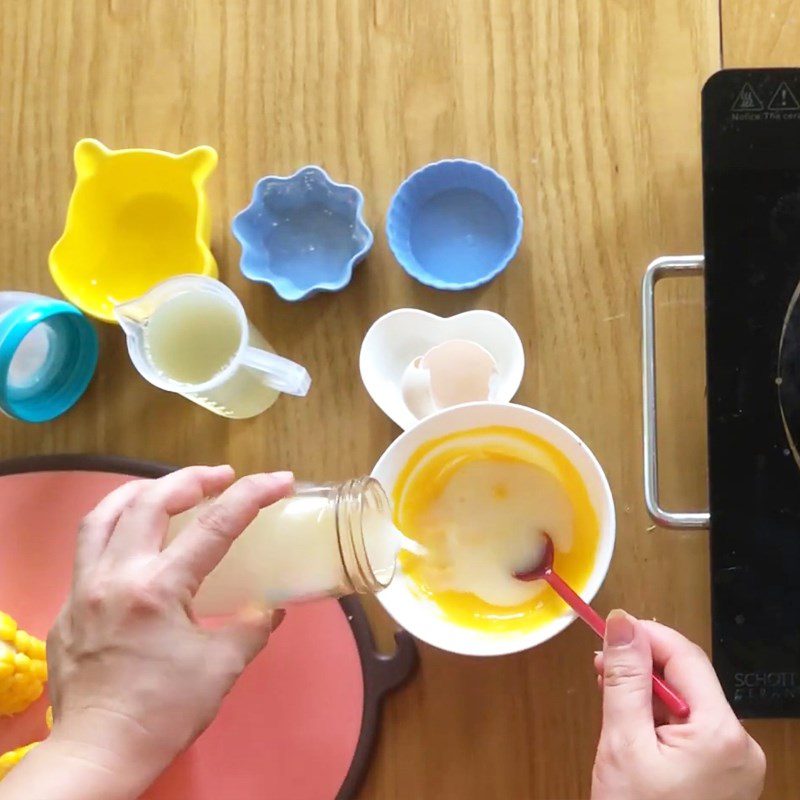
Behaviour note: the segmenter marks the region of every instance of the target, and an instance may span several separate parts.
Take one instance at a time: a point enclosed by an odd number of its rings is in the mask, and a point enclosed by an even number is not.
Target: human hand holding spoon
[[[539,563],[529,570],[514,573],[514,578],[524,581],[544,580],[577,614],[603,640],[605,636],[605,621],[553,570],[554,554],[553,540],[543,531],[544,543],[543,555]],[[653,693],[661,699],[671,714],[681,719],[688,718],[690,711],[689,706],[659,675],[653,674]]]

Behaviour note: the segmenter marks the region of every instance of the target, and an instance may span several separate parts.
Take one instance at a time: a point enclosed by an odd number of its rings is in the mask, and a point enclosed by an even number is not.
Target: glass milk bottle
[[[203,582],[193,602],[193,608],[200,616],[226,614],[254,602],[277,608],[289,603],[325,597],[337,597],[353,593],[375,593],[388,586],[394,575],[402,537],[393,525],[389,500],[380,484],[372,478],[362,477],[337,485],[297,484],[295,494],[261,510],[257,517],[233,543],[225,557]],[[177,536],[203,510],[201,506],[171,519],[168,541]]]

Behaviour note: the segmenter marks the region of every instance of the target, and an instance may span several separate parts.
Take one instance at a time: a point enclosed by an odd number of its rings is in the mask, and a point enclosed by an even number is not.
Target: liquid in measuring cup
[[[170,298],[157,308],[149,320],[144,335],[146,348],[154,366],[164,377],[184,384],[202,384],[212,379],[233,361],[241,342],[240,322],[236,311],[223,299],[209,293],[183,293]]]

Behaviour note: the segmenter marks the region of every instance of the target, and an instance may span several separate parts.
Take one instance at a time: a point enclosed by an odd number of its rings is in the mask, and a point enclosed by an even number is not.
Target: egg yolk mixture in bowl
[[[582,477],[571,461],[555,446],[539,436],[519,428],[496,425],[452,432],[425,443],[413,453],[395,482],[393,496],[396,527],[425,548],[424,554],[401,553],[400,566],[413,591],[434,604],[449,622],[485,633],[526,633],[548,624],[566,613],[566,605],[543,581],[523,582],[512,576],[538,564],[543,552],[542,531],[553,539],[556,571],[580,594],[594,571],[601,526]]]

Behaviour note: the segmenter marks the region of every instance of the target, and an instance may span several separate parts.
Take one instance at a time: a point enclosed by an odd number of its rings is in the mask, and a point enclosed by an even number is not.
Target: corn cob
[[[18,764],[21,759],[40,742],[35,742],[30,744],[5,753],[0,755],[0,780],[2,780],[11,769]]]
[[[15,619],[0,611],[0,717],[16,714],[24,710],[41,696],[47,675],[45,643],[18,628]]]

